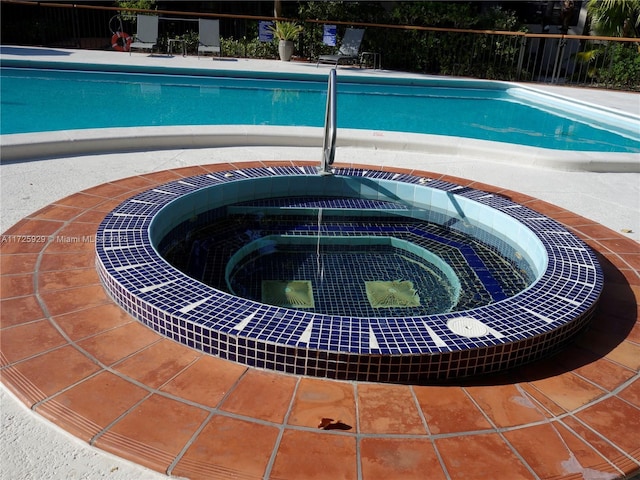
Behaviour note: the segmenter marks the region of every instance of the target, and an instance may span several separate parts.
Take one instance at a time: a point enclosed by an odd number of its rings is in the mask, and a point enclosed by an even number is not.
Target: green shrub
[[[600,84],[611,87],[633,90],[640,90],[640,51],[639,47],[633,44],[619,44],[619,43],[600,48],[600,54],[601,58],[600,67],[593,70],[593,76],[598,84]]]

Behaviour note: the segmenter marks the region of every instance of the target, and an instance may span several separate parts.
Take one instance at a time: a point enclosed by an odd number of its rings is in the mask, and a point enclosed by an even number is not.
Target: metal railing
[[[337,125],[337,104],[336,81],[336,70],[335,68],[330,71],[328,78],[327,97],[323,140],[322,157],[320,171],[321,175],[331,175],[330,167],[334,162],[336,145]]]
[[[575,85],[640,91],[640,39],[495,31],[488,31],[332,21],[307,20],[296,47],[297,59],[313,61],[319,55],[333,52],[322,41],[323,23],[338,24],[339,35],[348,25],[366,29],[362,50],[376,53],[384,68],[432,74],[503,80]],[[122,9],[84,4],[38,2],[14,0],[0,0],[2,9],[0,34],[2,44],[29,45],[90,49],[111,49],[113,32],[108,21]],[[159,50],[166,51],[168,38],[179,38],[183,40],[188,53],[195,53],[197,46],[197,18],[219,18],[223,55],[233,57],[277,58],[276,42],[259,42],[258,37],[258,21],[274,19],[269,17],[200,12],[148,11],[132,9],[129,13],[145,13],[159,15]],[[129,20],[123,20],[123,28],[130,34],[135,33],[135,25]]]

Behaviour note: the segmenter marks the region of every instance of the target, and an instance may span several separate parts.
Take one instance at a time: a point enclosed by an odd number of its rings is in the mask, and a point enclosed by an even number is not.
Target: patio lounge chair
[[[358,61],[360,47],[364,34],[365,30],[361,29],[347,28],[340,47],[336,55],[323,55],[319,56],[317,66],[321,63],[332,63],[337,67],[340,61]]]
[[[149,15],[137,15],[137,32],[134,36],[134,40],[131,44],[129,50],[130,55],[133,49],[148,50],[152,53],[155,46],[156,46],[158,37],[158,17]]]
[[[221,51],[219,29],[219,20],[199,19],[199,32],[198,55],[199,59],[200,54],[208,52],[217,53],[221,57]]]

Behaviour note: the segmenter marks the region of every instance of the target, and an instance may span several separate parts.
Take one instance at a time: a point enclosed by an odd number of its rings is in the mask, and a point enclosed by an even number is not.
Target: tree
[[[155,0],[116,0],[115,2],[116,6],[123,9],[120,12],[121,18],[124,20],[135,22],[137,13],[135,12],[128,9],[137,9],[150,10],[155,7]]]
[[[598,34],[608,36],[637,37],[640,24],[640,0],[589,0],[587,7],[588,14],[590,15],[593,28]]]

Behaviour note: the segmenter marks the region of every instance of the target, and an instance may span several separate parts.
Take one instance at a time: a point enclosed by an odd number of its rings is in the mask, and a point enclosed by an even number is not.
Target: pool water
[[[393,202],[376,202],[351,199],[311,198],[285,198],[246,202],[204,214],[201,221],[191,220],[189,225],[179,225],[159,246],[160,253],[171,264],[191,277],[217,289],[258,302],[271,303],[264,295],[264,281],[307,281],[312,292],[313,305],[277,305],[322,314],[358,317],[398,317],[427,315],[475,308],[508,298],[520,292],[533,282],[535,275],[526,261],[512,251],[505,255],[472,236],[429,222],[411,218],[416,212]],[[399,282],[410,282],[420,300],[418,305],[378,307],[368,299],[367,282]],[[298,214],[300,204],[325,206],[312,214]],[[327,207],[347,204],[352,208],[348,214]],[[394,209],[397,215],[383,214]],[[378,241],[393,238],[394,242]],[[380,208],[372,213],[370,207]]]
[[[231,293],[250,299],[322,314],[361,317],[373,316],[377,313],[392,316],[423,315],[450,311],[456,300],[452,287],[440,271],[419,257],[412,256],[391,246],[350,247],[341,245],[324,245],[318,254],[312,244],[302,246],[276,247],[275,251],[253,256],[240,266],[231,278]],[[405,283],[410,282],[418,306],[403,306],[392,299],[388,302],[380,301],[381,306],[375,306],[367,295],[367,282]],[[291,301],[284,305],[276,296],[273,302],[265,293],[265,281],[277,281],[281,279],[290,282],[300,281],[307,282],[312,289],[312,301],[307,308],[303,300]]]
[[[326,76],[306,75],[294,79],[211,77],[200,75],[178,75],[23,68],[2,68],[1,97],[1,134],[95,128],[186,125],[266,125],[319,127],[323,125],[326,96]],[[572,109],[568,102],[559,101],[536,103],[531,96],[512,95],[505,84],[477,81],[439,81],[397,84],[363,83],[366,79],[338,78],[338,128],[379,130],[454,136],[564,150],[615,152],[640,152],[640,136],[631,129],[621,132],[598,120],[597,112]]]

